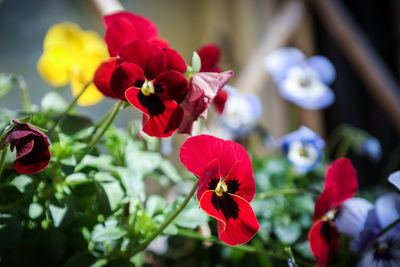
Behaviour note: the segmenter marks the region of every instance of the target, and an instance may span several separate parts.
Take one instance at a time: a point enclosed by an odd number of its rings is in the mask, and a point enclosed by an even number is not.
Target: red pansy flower
[[[127,100],[143,113],[143,131],[151,136],[160,137],[166,137],[171,135],[179,126],[182,120],[183,114],[183,109],[179,105],[184,99],[188,91],[187,81],[183,74],[187,67],[183,59],[176,51],[169,48],[160,48],[147,41],[141,40],[137,40],[124,45],[120,50],[117,57],[117,65],[111,75],[110,87],[113,94],[118,98],[122,100]]]
[[[248,242],[257,232],[260,226],[250,204],[255,194],[255,184],[251,162],[245,149],[237,143],[220,139],[209,135],[199,135],[187,139],[180,149],[180,159],[187,169],[199,177],[197,196],[200,206],[207,214],[218,220],[218,229],[219,239],[229,245],[236,245]]]
[[[103,19],[106,27],[105,36],[105,40],[109,50],[110,55],[113,57],[117,55],[120,48],[131,41],[139,39],[144,40],[148,40],[154,44],[160,47],[167,47],[169,46],[167,41],[158,37],[158,30],[155,24],[151,21],[145,17],[126,11],[116,12],[116,13],[104,16]]]
[[[201,60],[201,67],[200,72],[223,72],[219,65],[220,57],[220,51],[219,47],[213,44],[207,44],[197,50],[197,52]],[[215,107],[219,114],[222,114],[224,110],[225,104],[227,100],[227,92],[222,89],[218,93],[215,97],[213,103]]]
[[[118,98],[112,91],[110,87],[110,81],[111,75],[115,67],[116,63],[115,57],[122,46],[134,40],[147,40],[160,48],[169,47],[168,41],[158,37],[158,30],[155,24],[145,17],[126,11],[116,12],[116,13],[104,16],[103,18],[106,28],[105,35],[105,39],[111,58],[100,65],[95,74],[93,81],[97,88],[106,96],[114,98]]]
[[[326,266],[337,252],[339,248],[340,238],[335,226],[334,220],[335,216],[340,209],[344,201],[354,196],[357,190],[357,174],[349,159],[345,158],[341,158],[332,163],[327,169],[324,190],[315,204],[315,208],[313,220],[314,224],[310,230],[308,236],[312,252],[317,259],[317,266]]]
[[[16,159],[14,162],[14,167],[16,171],[22,174],[31,174],[39,172],[46,168],[50,162],[51,156],[49,150],[49,144],[47,136],[42,133],[42,132],[26,123],[23,123],[13,120],[14,126],[7,134],[4,139],[3,144],[10,143],[10,148],[12,152],[16,147]]]

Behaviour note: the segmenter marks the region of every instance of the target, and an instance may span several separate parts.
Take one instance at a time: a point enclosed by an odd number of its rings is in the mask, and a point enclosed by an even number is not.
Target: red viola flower
[[[156,26],[153,22],[146,18],[140,15],[125,11],[116,12],[116,13],[104,16],[103,19],[106,26],[105,36],[105,40],[109,50],[110,55],[113,57],[117,55],[120,48],[131,41],[139,39],[144,40],[148,40],[154,44],[160,47],[167,47],[169,46],[167,41],[158,37],[158,30]]]
[[[49,144],[47,136],[35,128],[26,123],[21,123],[17,121],[13,120],[14,126],[6,135],[3,142],[3,145],[10,143],[10,148],[12,152],[16,147],[16,159],[14,162],[14,167],[16,171],[22,174],[31,174],[39,172],[46,168],[50,162],[51,156],[49,150]]]
[[[220,139],[209,135],[199,135],[187,139],[180,149],[180,159],[187,169],[199,177],[197,196],[200,206],[208,215],[218,220],[218,231],[219,239],[229,245],[236,245],[248,242],[257,232],[260,226],[250,204],[255,194],[255,184],[251,162],[245,149],[237,143]]]
[[[187,67],[183,59],[176,51],[169,48],[160,48],[147,41],[137,40],[124,45],[120,50],[117,57],[117,64],[111,75],[110,84],[111,92],[118,98],[122,100],[127,100],[135,107],[143,113],[143,131],[147,134],[157,137],[166,137],[171,135],[179,126],[182,120],[183,114],[183,108],[179,105],[184,99],[188,90],[187,81],[183,74]]]
[[[220,51],[219,47],[213,44],[207,44],[197,50],[197,52],[201,60],[201,67],[200,72],[223,72],[219,65],[220,57]],[[227,92],[222,89],[218,93],[215,97],[213,103],[215,107],[219,114],[222,114],[224,110],[225,104],[227,100]]]
[[[317,259],[317,266],[326,266],[337,252],[339,248],[340,238],[339,234],[335,227],[334,219],[336,214],[340,211],[341,206],[343,205],[344,201],[354,196],[357,190],[357,174],[350,160],[346,158],[341,158],[332,163],[327,169],[324,190],[315,204],[315,208],[313,220],[313,225],[309,232],[308,237],[312,252]]]
[[[194,74],[190,81],[189,86],[188,93],[182,105],[184,109],[184,114],[182,122],[179,128],[179,133],[185,133],[190,134],[192,133],[193,123],[200,117],[204,119],[207,117],[207,110],[212,101],[214,100],[217,94],[229,81],[233,77],[234,73],[232,70],[219,73],[205,72],[201,72]]]

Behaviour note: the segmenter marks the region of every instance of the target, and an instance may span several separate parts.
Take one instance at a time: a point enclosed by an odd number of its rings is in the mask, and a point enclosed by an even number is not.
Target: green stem
[[[294,131],[298,128],[299,124],[299,108],[297,105],[290,103],[289,104],[289,130],[290,132]]]
[[[6,156],[8,151],[9,145],[9,143],[7,143],[4,147],[1,154],[0,159],[0,178],[1,180],[2,173],[4,169],[4,165]]]
[[[293,195],[305,193],[321,194],[317,190],[309,188],[308,189],[294,188],[288,188],[286,189],[282,189],[274,191],[257,194],[255,197],[255,199],[264,199],[273,197],[281,195]]]
[[[400,223],[400,218],[399,218],[393,222],[381,231],[379,235],[381,236],[393,228]]]
[[[107,118],[104,122],[104,125],[102,125],[100,132],[93,136],[92,140],[91,140],[86,149],[81,155],[77,157],[77,163],[76,161],[77,166],[79,163],[83,158],[83,157],[89,153],[101,138],[115,119],[124,104],[124,102],[122,101],[118,101],[114,106],[111,112],[107,114]]]
[[[24,79],[20,76],[17,77],[19,88],[20,86],[22,101],[23,107],[25,112],[29,114],[30,112],[31,114],[31,108],[30,99],[27,87],[27,85]]]
[[[223,242],[213,237],[205,237],[200,234],[193,231],[181,229],[178,231],[178,235],[179,235],[199,240],[209,242],[220,245],[230,247],[233,249],[235,249],[251,253],[262,254],[267,256],[271,258],[274,258],[279,260],[286,261],[288,260],[288,256],[276,253],[275,252],[264,249],[258,248],[248,245],[246,245],[230,246]],[[314,266],[313,264],[308,262],[297,259],[296,262],[303,266]]]
[[[351,144],[351,140],[347,139],[349,138],[344,138],[342,141],[342,142],[337,150],[335,159],[337,159],[341,157],[345,157],[347,155],[349,148],[350,150]]]
[[[128,254],[129,259],[130,258],[135,255],[139,252],[147,248],[150,243],[159,235],[163,232],[166,227],[172,222],[185,207],[188,203],[194,194],[197,188],[197,183],[194,183],[194,184],[191,190],[187,195],[184,200],[176,210],[163,222],[155,232],[141,244],[138,246]]]
[[[88,88],[90,86],[91,82],[88,82],[83,88],[78,95],[75,96],[66,108],[58,118],[55,122],[50,130],[51,131],[53,131],[57,126],[67,115],[70,111],[76,104],[79,99],[85,92]]]

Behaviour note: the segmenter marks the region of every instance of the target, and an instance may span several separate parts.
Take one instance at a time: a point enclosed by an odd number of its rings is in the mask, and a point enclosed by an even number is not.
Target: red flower
[[[167,41],[158,37],[158,30],[156,26],[153,22],[146,18],[142,16],[127,11],[123,11],[108,15],[104,16],[103,19],[106,26],[105,36],[105,40],[109,50],[110,55],[113,57],[117,55],[120,48],[131,41],[139,39],[144,40],[148,40],[156,45],[160,47],[167,47],[169,46]]]
[[[51,156],[49,150],[49,144],[47,136],[35,128],[26,123],[21,123],[17,121],[13,120],[14,126],[7,134],[3,142],[3,145],[10,143],[10,148],[12,152],[16,147],[16,159],[14,163],[14,167],[16,171],[22,174],[31,174],[39,172],[46,168],[50,161]]]
[[[179,126],[182,120],[183,110],[179,105],[184,99],[187,93],[187,81],[182,72],[186,71],[186,64],[179,54],[175,51],[169,48],[160,48],[147,41],[137,40],[124,45],[120,50],[117,57],[117,66],[112,73],[111,78],[110,85],[112,93],[118,98],[122,100],[127,100],[134,106],[143,113],[143,131],[151,136],[160,137],[170,136]]]
[[[332,163],[327,169],[324,190],[315,204],[315,208],[313,220],[314,224],[310,230],[308,236],[312,252],[317,259],[317,266],[326,266],[337,252],[339,248],[340,239],[339,234],[335,228],[334,217],[340,209],[344,201],[354,196],[357,190],[357,174],[349,159],[345,158],[341,158]]]
[[[115,57],[123,46],[128,43],[135,40],[147,40],[157,46],[162,48],[170,46],[167,41],[158,37],[158,30],[155,24],[145,17],[126,11],[118,12],[113,14],[104,16],[103,18],[106,28],[105,35],[105,39],[111,58],[100,65],[95,74],[93,81],[97,88],[106,96],[114,98],[120,98],[113,93],[110,87],[110,79],[116,65],[116,61]],[[123,97],[125,101],[127,100]]]
[[[230,245],[236,245],[248,242],[257,232],[260,226],[250,204],[255,194],[255,182],[253,176],[253,172],[250,160],[244,148],[238,144],[232,141],[227,141],[208,135],[199,135],[188,139],[182,146],[180,150],[180,159],[187,169],[199,177],[197,197],[201,208],[209,215],[218,220],[218,232],[220,240]]]
[[[201,60],[201,67],[200,72],[223,72],[219,65],[220,57],[220,51],[219,47],[213,44],[207,44],[197,50],[197,52]],[[227,92],[222,89],[218,93],[215,97],[213,103],[215,107],[219,114],[222,114],[224,110],[225,104],[227,100]]]

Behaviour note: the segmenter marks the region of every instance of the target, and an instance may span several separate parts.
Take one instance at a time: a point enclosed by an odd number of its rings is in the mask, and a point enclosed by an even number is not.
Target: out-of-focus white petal
[[[331,61],[327,58],[326,57],[317,55],[317,56],[310,57],[307,61],[309,67],[313,69],[318,73],[319,79],[323,82],[327,84],[330,84],[335,80],[336,76],[336,71],[334,66]]]
[[[400,171],[395,171],[397,172],[392,173],[389,177],[388,179],[390,183],[391,183],[395,186],[400,190]]]

